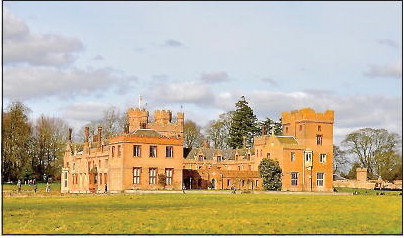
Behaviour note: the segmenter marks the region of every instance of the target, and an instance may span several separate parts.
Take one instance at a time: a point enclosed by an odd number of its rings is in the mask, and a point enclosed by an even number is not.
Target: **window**
[[[149,184],[156,184],[156,180],[157,168],[150,168],[149,171]]]
[[[133,184],[140,184],[140,179],[141,169],[140,167],[136,167],[134,168],[133,169]]]
[[[247,160],[250,160],[251,158],[251,156],[248,152],[247,156]]]
[[[317,135],[316,137],[317,141],[317,145],[322,145],[322,135]]]
[[[133,156],[136,157],[141,157],[141,146],[139,145],[134,145],[133,148]]]
[[[94,184],[97,184],[98,182],[98,174],[94,174]]]
[[[302,131],[303,127],[302,125],[299,125],[299,131]]]
[[[256,187],[258,187],[258,180],[256,180],[255,183]]]
[[[222,156],[217,156],[217,162],[221,162],[222,160]]]
[[[305,161],[307,162],[311,162],[312,160],[312,151],[306,151],[305,154]]]
[[[100,172],[99,176],[100,180],[99,178],[100,182],[100,186],[102,183],[102,174]]]
[[[319,124],[318,129],[319,133],[321,130],[321,126]]]
[[[296,172],[291,172],[291,185],[293,186],[297,186],[298,182],[298,173]]]
[[[291,162],[295,161],[295,152],[291,152]]]
[[[242,180],[242,186],[243,188],[245,184],[245,180]]]
[[[150,146],[150,152],[149,157],[157,157],[157,146]]]
[[[227,179],[227,187],[231,186],[230,185],[230,179]]]
[[[252,170],[252,166],[250,165],[248,165],[249,172],[250,171]]]
[[[326,154],[320,154],[320,163],[322,163],[326,162]]]
[[[270,159],[270,153],[267,153],[267,154],[266,158],[269,159]]]
[[[262,156],[262,148],[260,151],[260,156]]]
[[[317,173],[317,186],[324,186],[324,173]]]
[[[112,146],[111,152],[111,156],[114,157],[115,155],[115,146]]]
[[[171,168],[167,168],[166,170],[165,168],[166,183],[166,185],[171,185],[172,183],[173,173],[173,169]]]
[[[203,155],[199,155],[198,157],[199,161],[203,161],[204,160],[204,156]]]
[[[285,133],[288,133],[288,127],[285,127]]]
[[[241,171],[241,166],[238,166],[238,170]]]
[[[73,161],[73,171],[75,168],[75,163]]]
[[[171,146],[166,146],[166,157],[171,157],[169,158],[173,157],[173,147]]]
[[[117,148],[118,152],[117,150],[117,156],[120,157],[121,155],[121,147],[122,146],[118,145],[118,150]]]

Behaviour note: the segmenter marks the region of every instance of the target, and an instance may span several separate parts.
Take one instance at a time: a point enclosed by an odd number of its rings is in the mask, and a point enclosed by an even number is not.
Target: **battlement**
[[[178,112],[176,121],[173,120],[172,111],[170,110],[155,110],[153,114],[154,120],[149,122],[149,113],[146,109],[134,108],[130,108],[127,112],[128,119],[129,125],[129,133],[139,129],[153,129],[166,136],[171,137],[173,136],[178,137],[183,137],[184,113],[182,112]]]
[[[282,112],[282,123],[285,124],[290,123],[294,121],[302,121],[306,120],[322,122],[329,122],[333,123],[334,121],[334,111],[332,110],[327,110],[323,113],[316,113],[313,109],[309,108],[305,108],[298,110],[294,110],[290,112]]]
[[[154,113],[154,123],[167,124],[172,122],[172,112],[169,110],[155,110]]]

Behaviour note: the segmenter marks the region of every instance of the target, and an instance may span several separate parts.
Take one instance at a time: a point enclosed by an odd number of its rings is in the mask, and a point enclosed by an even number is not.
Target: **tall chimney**
[[[125,127],[124,133],[128,134],[129,132],[129,123],[127,123],[126,122]]]
[[[102,136],[102,126],[98,126],[98,138],[99,146],[101,146]]]
[[[89,142],[89,127],[85,127],[84,134],[84,142],[87,143]]]
[[[72,140],[72,128],[69,128],[69,132],[68,137],[69,142],[73,141]]]

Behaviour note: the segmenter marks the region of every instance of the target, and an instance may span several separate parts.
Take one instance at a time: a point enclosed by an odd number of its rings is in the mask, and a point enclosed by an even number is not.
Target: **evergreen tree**
[[[257,119],[252,109],[248,105],[248,103],[243,95],[240,100],[236,104],[236,109],[233,114],[230,127],[229,134],[229,138],[228,143],[230,147],[235,148],[241,148],[243,145],[243,137],[246,136],[246,142],[247,146],[251,146],[253,143],[253,137],[259,134],[260,130],[257,125]]]
[[[259,122],[260,131],[260,135],[272,135],[272,130],[276,136],[281,135],[282,135],[282,126],[281,121],[278,122],[273,120],[269,118],[267,118],[263,121]]]
[[[278,161],[275,161],[271,159],[265,158],[260,162],[259,167],[260,176],[263,178],[263,186],[265,190],[281,190],[282,184],[281,178],[282,174],[282,170],[279,165]]]

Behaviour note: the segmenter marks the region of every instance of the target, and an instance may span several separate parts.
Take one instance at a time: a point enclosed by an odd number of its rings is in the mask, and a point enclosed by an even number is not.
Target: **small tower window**
[[[321,130],[321,126],[319,124],[318,129],[319,133]]]
[[[316,137],[317,145],[322,145],[322,135],[317,135]]]

